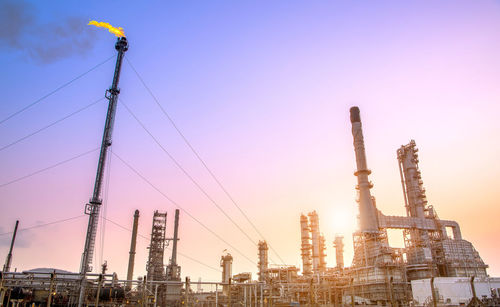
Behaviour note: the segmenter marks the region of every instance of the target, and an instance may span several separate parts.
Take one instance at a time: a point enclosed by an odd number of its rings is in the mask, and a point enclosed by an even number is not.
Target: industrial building
[[[355,157],[359,216],[359,228],[353,235],[354,259],[349,267],[344,262],[344,245],[342,236],[336,236],[334,241],[336,266],[328,266],[326,259],[326,240],[320,228],[319,215],[315,210],[299,217],[302,268],[291,265],[272,265],[269,261],[269,246],[265,240],[257,243],[257,276],[254,280],[250,271],[233,274],[232,263],[239,260],[226,252],[220,257],[221,280],[210,282],[192,282],[189,277],[181,278],[181,267],[177,259],[177,246],[179,239],[180,210],[176,210],[172,239],[167,236],[167,212],[155,211],[152,222],[148,258],[145,262],[147,276],[133,280],[139,210],[134,213],[128,268],[126,279],[107,273],[105,264],[100,274],[93,274],[91,267],[101,200],[101,187],[106,158],[111,141],[111,136],[119,91],[118,86],[121,63],[128,44],[126,37],[120,37],[115,45],[118,55],[112,87],[106,92],[109,103],[93,195],[85,208],[89,219],[80,272],[74,273],[52,269],[16,272],[10,270],[17,227],[12,238],[11,248],[0,276],[0,306],[244,306],[331,306],[352,305],[405,306],[474,306],[500,306],[500,279],[488,277],[487,267],[472,244],[463,238],[457,222],[439,218],[435,208],[428,203],[419,166],[418,150],[413,140],[397,149],[397,160],[400,172],[406,216],[392,216],[383,214],[377,207],[375,198],[371,193],[372,183],[369,179],[371,172],[368,167],[359,107],[351,107],[350,112]],[[387,229],[402,229],[404,237],[405,248],[396,248],[389,246]],[[208,292],[192,290],[193,285],[212,284],[216,289]],[[165,264],[165,249],[167,240],[172,242],[172,254]]]

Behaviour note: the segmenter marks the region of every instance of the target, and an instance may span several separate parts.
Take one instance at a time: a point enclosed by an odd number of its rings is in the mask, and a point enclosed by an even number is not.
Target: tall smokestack
[[[172,249],[172,253],[171,264],[173,265],[177,265],[176,261],[177,253],[177,246],[178,236],[179,216],[179,209],[176,209],[175,211],[174,230],[173,245]]]
[[[130,250],[129,255],[129,259],[127,275],[127,289],[130,290],[132,286],[132,282],[133,276],[134,266],[136,250],[136,244],[138,225],[139,214],[139,210],[135,210],[132,233]]]
[[[368,181],[368,176],[371,172],[367,167],[366,157],[360,115],[360,111],[358,107],[352,107],[350,110],[350,118],[352,125],[352,131],[354,142],[354,146],[356,158],[357,171],[353,174],[358,178],[358,184],[357,188],[359,191],[359,208],[360,232],[378,232],[379,230],[376,209],[371,196],[370,191],[372,184]]]
[[[179,216],[179,209],[176,209],[175,213],[174,228],[174,233],[172,241],[173,241],[172,254],[169,264],[167,266],[167,280],[173,280],[180,281],[180,266],[177,265],[177,245],[179,238],[178,238]]]
[[[10,247],[9,252],[7,256],[5,264],[3,268],[3,272],[9,272],[10,270],[11,263],[12,259],[12,254],[13,248],[15,241],[17,233],[18,226],[19,224],[19,220],[17,220],[15,226],[15,227],[12,238]]]

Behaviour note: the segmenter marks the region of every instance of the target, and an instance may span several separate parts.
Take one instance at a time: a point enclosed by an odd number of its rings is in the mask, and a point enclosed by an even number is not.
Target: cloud
[[[94,47],[96,32],[91,30],[87,25],[88,21],[87,18],[75,16],[65,18],[56,22],[44,23],[34,14],[34,7],[30,4],[22,0],[12,1],[0,1],[0,48],[20,51],[27,55],[32,59],[40,63],[50,63],[58,60],[76,55],[82,56]]]

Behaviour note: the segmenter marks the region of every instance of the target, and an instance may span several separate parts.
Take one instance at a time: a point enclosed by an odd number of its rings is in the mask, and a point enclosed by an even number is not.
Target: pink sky
[[[428,198],[441,218],[458,221],[465,239],[472,242],[495,277],[500,275],[497,241],[500,233],[498,193],[500,166],[500,120],[500,7],[496,1],[448,1],[423,3],[337,4],[286,2],[249,4],[221,2],[213,6],[168,5],[158,2],[139,7],[126,4],[117,12],[92,2],[84,10],[60,3],[55,10],[35,6],[43,23],[78,14],[124,27],[131,44],[127,55],[158,98],[205,161],[287,264],[300,265],[299,214],[315,210],[319,213],[321,229],[327,240],[328,265],[335,265],[332,243],[335,233],[345,234],[346,263],[352,259],[352,234],[356,221],[354,158],[349,119],[349,106],[360,106],[368,160],[378,208],[387,215],[405,214],[395,150],[414,138],[420,150],[420,166]],[[98,152],[1,188],[0,233],[11,231],[17,218],[21,228],[80,215],[91,194]],[[257,251],[163,153],[122,106],[118,108],[112,149],[165,193],[257,263]],[[0,87],[5,101],[0,107],[0,120],[113,54],[114,38],[103,30],[97,30],[95,45],[82,57],[75,55],[42,64],[22,50],[3,48],[0,53],[6,61]],[[0,184],[99,146],[106,108],[103,102],[86,111],[0,153]],[[129,66],[123,66],[120,97],[204,189],[256,241],[260,239],[187,148],[134,75]],[[22,270],[38,267],[52,267],[78,271],[87,221],[86,217],[66,223],[19,232],[12,265]],[[110,62],[14,119],[0,125],[1,147],[101,97],[111,82],[113,66]],[[139,232],[149,238],[153,210],[169,211],[168,232],[172,233],[174,207],[117,159],[112,158],[106,217],[130,229],[135,208],[141,211]],[[234,255],[233,272],[256,271],[256,266],[207,232],[181,211],[179,251],[217,268],[224,248]],[[102,253],[111,270],[125,278],[131,234],[108,222],[105,229],[105,247]],[[179,256],[183,276],[219,281],[219,273]],[[135,276],[145,274],[148,240],[138,239]],[[0,236],[0,260],[7,253],[10,236]],[[135,13],[134,21],[126,14]]]

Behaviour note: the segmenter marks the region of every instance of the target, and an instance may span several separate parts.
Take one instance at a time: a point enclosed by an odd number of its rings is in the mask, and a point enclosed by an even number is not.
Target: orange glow
[[[117,37],[125,37],[124,31],[123,28],[120,27],[116,28],[109,24],[110,23],[102,22],[98,22],[94,20],[91,21],[87,24],[89,25],[93,25],[97,27],[101,27],[106,28]]]
[[[330,220],[331,224],[330,229],[335,233],[344,234],[348,234],[356,230],[357,226],[356,212],[353,208],[348,207],[335,210]]]

